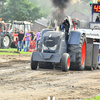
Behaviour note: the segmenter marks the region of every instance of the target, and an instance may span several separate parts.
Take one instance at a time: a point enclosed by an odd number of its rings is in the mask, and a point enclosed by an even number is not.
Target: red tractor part
[[[31,40],[30,42],[30,46],[28,52],[32,52],[37,50],[35,50],[36,46],[36,41]]]
[[[99,49],[99,55],[100,55],[100,47]],[[98,56],[98,57],[99,57],[99,56]]]
[[[0,21],[0,47],[3,48],[9,48],[11,44],[12,40],[12,35],[7,32],[7,29],[5,25],[4,21]]]
[[[14,34],[13,41],[15,45],[17,44],[18,40],[18,34]]]
[[[76,30],[76,23],[73,19],[72,21],[74,25],[74,30]]]
[[[84,64],[86,52],[86,45],[84,41],[83,43],[81,55],[81,60],[82,66]]]

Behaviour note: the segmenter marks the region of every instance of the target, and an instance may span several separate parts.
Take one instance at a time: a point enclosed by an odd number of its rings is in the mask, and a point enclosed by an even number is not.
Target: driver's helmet
[[[64,22],[67,18],[68,19],[67,15],[64,19]]]

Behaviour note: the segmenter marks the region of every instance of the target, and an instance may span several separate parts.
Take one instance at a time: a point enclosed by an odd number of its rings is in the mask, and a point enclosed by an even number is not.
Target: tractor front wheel
[[[32,52],[31,61],[31,68],[32,70],[36,70],[37,68],[38,62],[33,60],[33,54]]]
[[[61,67],[62,71],[66,71],[65,72],[69,70],[70,66],[70,58],[69,54],[65,53],[62,55],[61,63]]]

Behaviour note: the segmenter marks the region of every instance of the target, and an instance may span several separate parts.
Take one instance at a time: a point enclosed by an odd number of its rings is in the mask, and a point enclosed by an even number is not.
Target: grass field
[[[86,100],[100,100],[100,96],[96,96],[96,97],[88,99],[83,99]]]
[[[0,55],[15,55],[24,54],[22,55],[27,54],[31,55],[32,52],[23,52],[23,48],[21,52],[17,53],[17,48],[11,48],[7,49],[0,49]],[[5,51],[5,52],[4,53],[4,51]]]

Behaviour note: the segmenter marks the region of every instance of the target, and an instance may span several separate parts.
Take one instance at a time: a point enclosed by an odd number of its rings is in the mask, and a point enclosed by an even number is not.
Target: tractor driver
[[[70,28],[70,24],[67,17],[66,17],[62,23],[61,28],[61,30],[65,30],[65,40],[67,43],[68,38],[69,28]]]
[[[16,29],[15,26],[13,30],[12,28],[9,32],[10,34],[13,33],[13,36],[16,32]]]
[[[97,15],[96,21],[94,22],[100,22],[100,12],[98,17]]]

